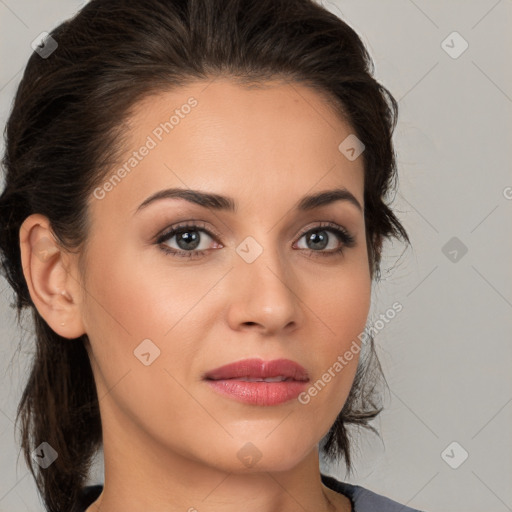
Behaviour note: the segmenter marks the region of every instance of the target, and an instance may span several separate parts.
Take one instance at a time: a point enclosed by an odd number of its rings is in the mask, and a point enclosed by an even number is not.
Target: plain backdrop
[[[322,2],[327,8],[347,21],[361,36],[376,63],[376,76],[399,100],[400,114],[395,139],[399,169],[399,187],[392,204],[411,237],[412,249],[395,242],[386,245],[381,282],[375,287],[370,318],[375,320],[397,300],[404,308],[376,336],[379,356],[389,384],[384,411],[374,423],[381,436],[356,431],[355,474],[348,479],[342,467],[322,465],[323,471],[390,497],[410,506],[432,512],[503,512],[512,510],[512,438],[511,434],[512,405],[512,257],[512,65],[512,0],[345,0]],[[25,341],[20,353],[16,352],[22,331],[14,324],[13,295],[5,280],[0,276],[0,369],[1,373],[0,414],[0,512],[39,511],[43,508],[15,441],[13,421],[27,371],[31,346],[29,333],[23,331]],[[3,128],[34,39],[74,14],[83,3],[69,0],[0,0],[0,124]],[[99,457],[91,482],[102,482],[102,462]]]

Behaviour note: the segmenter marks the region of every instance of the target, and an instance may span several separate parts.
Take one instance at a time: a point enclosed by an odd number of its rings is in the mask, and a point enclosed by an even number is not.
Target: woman
[[[409,243],[407,233],[384,200],[396,173],[392,136],[397,114],[396,100],[372,76],[372,62],[356,32],[313,0],[93,0],[74,18],[61,24],[30,58],[6,127],[6,183],[0,200],[1,246],[5,275],[17,295],[18,317],[25,306],[33,312],[37,346],[32,370],[18,409],[24,452],[48,511],[153,511],[371,511],[414,510],[364,488],[338,481],[319,472],[319,443],[325,454],[351,468],[349,424],[365,426],[380,412],[378,386],[381,376],[371,337],[365,331],[373,280],[378,279],[383,239],[398,237]],[[106,474],[103,486],[85,486],[90,464],[102,446]]]

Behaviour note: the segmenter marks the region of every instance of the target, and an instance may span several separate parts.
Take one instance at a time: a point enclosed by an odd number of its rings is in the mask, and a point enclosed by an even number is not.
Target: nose
[[[283,261],[278,251],[267,247],[252,261],[244,258],[243,251],[234,255],[234,268],[230,274],[230,302],[228,320],[231,328],[235,330],[242,330],[255,329],[266,335],[272,335],[285,330],[287,334],[301,325],[301,305],[299,284],[290,265]]]

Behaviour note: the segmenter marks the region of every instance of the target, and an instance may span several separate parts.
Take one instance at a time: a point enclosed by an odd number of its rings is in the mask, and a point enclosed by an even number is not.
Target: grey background
[[[392,92],[400,104],[400,118],[395,137],[399,168],[399,190],[392,203],[413,240],[410,250],[395,242],[386,246],[382,282],[375,288],[371,318],[376,319],[398,300],[404,308],[376,337],[379,355],[390,387],[384,411],[375,423],[382,438],[360,431],[355,456],[356,474],[347,479],[342,466],[323,466],[324,471],[425,511],[503,512],[512,509],[512,439],[510,426],[512,417],[512,286],[512,199],[511,151],[512,141],[512,0],[433,1],[419,0],[331,0],[322,3],[345,20],[362,36],[375,62],[377,78]],[[4,279],[0,276],[0,360],[1,382],[0,423],[0,511],[42,511],[35,487],[15,443],[13,419],[26,373],[30,343],[29,323],[19,330],[10,303],[13,297]],[[56,0],[0,0],[0,124],[3,128],[33,40],[76,12],[83,2]],[[447,54],[461,49],[461,41],[448,36],[456,30],[470,46],[456,59]],[[91,480],[102,482],[101,459]],[[25,341],[21,353],[16,350],[21,335]],[[463,449],[469,456],[461,465]]]

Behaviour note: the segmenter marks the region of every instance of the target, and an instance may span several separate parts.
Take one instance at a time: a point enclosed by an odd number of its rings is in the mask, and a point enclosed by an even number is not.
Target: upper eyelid
[[[160,238],[167,235],[172,232],[181,229],[192,229],[203,230],[207,232],[211,232],[211,234],[220,237],[221,235],[217,230],[209,226],[209,224],[205,221],[182,221],[175,224],[169,225],[160,232],[155,238]]]
[[[347,228],[340,224],[330,221],[313,221],[320,223],[313,226],[309,226],[300,230],[298,236],[302,236],[310,231],[323,228],[327,229],[336,229],[344,231],[351,235],[351,232]]]

